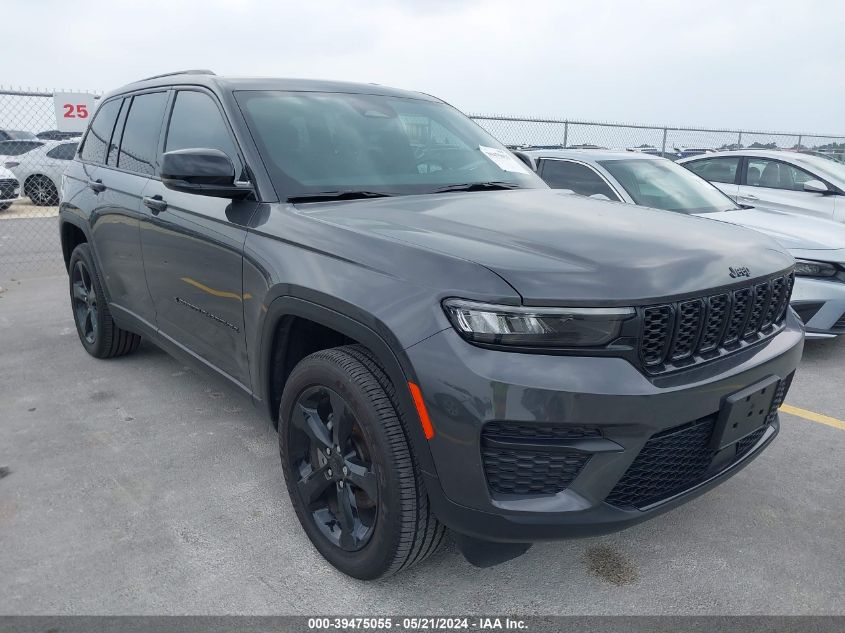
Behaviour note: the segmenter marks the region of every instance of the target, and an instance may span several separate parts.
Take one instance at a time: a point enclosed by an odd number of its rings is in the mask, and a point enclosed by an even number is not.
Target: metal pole
[[[801,149],[802,143],[802,139],[803,135],[799,135],[798,138],[798,149]]]
[[[665,154],[666,150],[667,134],[667,128],[663,128],[662,144],[661,149],[661,155]]]
[[[569,126],[569,122],[568,120],[564,122],[564,136],[563,145],[565,149],[568,145],[568,136]]]
[[[739,130],[738,135],[738,140],[737,142],[738,148],[742,148],[742,136],[743,132]]]

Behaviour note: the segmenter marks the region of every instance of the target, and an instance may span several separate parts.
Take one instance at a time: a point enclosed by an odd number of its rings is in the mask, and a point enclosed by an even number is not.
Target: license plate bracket
[[[757,383],[726,397],[718,415],[711,442],[714,449],[721,450],[734,443],[764,425],[770,411],[779,380],[778,376],[770,376]]]

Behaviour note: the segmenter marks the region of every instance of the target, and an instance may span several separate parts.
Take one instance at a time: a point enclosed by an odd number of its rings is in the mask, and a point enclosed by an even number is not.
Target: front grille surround
[[[730,291],[671,303],[644,307],[639,310],[641,322],[639,342],[639,362],[648,373],[657,374],[692,366],[733,352],[771,336],[783,327],[794,282],[794,274],[789,272]]]

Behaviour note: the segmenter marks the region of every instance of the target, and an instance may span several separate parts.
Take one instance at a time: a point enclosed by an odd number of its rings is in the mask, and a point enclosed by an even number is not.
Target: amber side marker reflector
[[[420,390],[418,386],[412,382],[408,382],[409,387],[426,439],[431,440],[434,436],[434,429],[430,419]]]

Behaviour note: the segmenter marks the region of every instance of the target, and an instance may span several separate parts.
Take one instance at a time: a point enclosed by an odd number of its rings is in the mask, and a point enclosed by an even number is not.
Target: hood
[[[297,206],[297,212],[303,216],[478,263],[499,275],[521,295],[526,305],[615,305],[644,303],[685,294],[693,295],[738,282],[730,276],[729,267],[749,267],[752,278],[772,274],[792,266],[793,258],[768,237],[733,226],[675,213],[563,194],[547,189],[538,189],[392,197],[362,201],[318,203]]]
[[[845,249],[845,224],[831,220],[803,215],[795,215],[761,207],[756,207],[749,209],[741,209],[701,215],[703,217],[733,224],[756,230],[769,235],[786,248],[791,249],[812,250]]]

